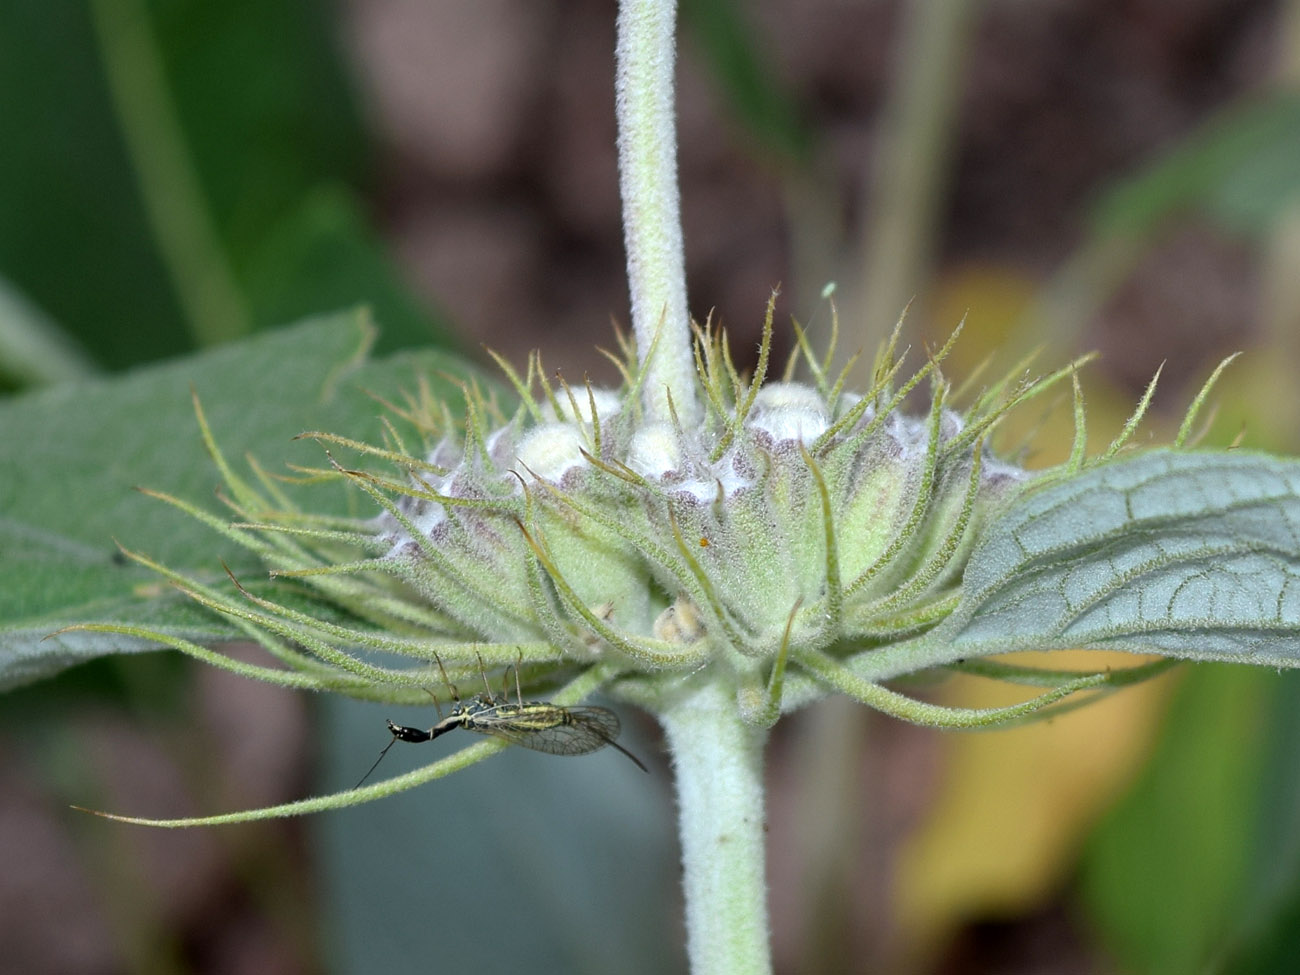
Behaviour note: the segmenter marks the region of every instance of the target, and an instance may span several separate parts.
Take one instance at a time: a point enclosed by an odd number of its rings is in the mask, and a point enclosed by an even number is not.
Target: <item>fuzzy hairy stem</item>
[[[734,693],[718,681],[706,681],[662,711],[661,717],[674,764],[677,785],[684,874],[688,952],[693,975],[755,975],[771,972],[764,869],[764,803],[762,751],[767,731],[743,724],[735,706]]]
[[[666,423],[670,418],[669,397],[680,421],[687,426],[699,421],[690,325],[686,299],[684,259],[677,174],[674,106],[675,0],[621,0],[617,26],[616,66],[616,103],[621,197],[633,328],[647,374],[642,396],[648,416]]]

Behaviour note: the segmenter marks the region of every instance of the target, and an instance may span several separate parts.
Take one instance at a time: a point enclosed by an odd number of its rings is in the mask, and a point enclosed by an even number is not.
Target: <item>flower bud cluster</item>
[[[715,657],[770,659],[786,648],[867,647],[932,625],[948,611],[979,522],[1027,473],[992,457],[982,445],[990,417],[967,418],[945,406],[946,388],[932,362],[897,392],[889,369],[866,397],[797,382],[728,382],[708,364],[724,361],[716,345],[701,371],[709,415],[698,427],[642,418],[637,389],[561,389],[501,426],[439,445],[374,525],[386,567],[420,594],[464,641],[549,643],[562,660],[591,660],[615,654],[622,670],[645,671],[698,667]],[[899,410],[905,395],[928,375],[933,395],[927,414],[910,417]]]

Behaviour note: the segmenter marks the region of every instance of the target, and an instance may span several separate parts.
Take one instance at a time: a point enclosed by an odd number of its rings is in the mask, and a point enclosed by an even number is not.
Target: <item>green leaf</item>
[[[446,348],[452,341],[444,315],[433,316],[403,282],[378,237],[368,228],[360,204],[345,186],[335,184],[306,194],[299,207],[270,229],[258,247],[251,249],[239,265],[240,277],[246,282],[250,305],[259,326],[296,320],[363,301],[384,326],[376,347],[383,352],[433,343]]]
[[[78,339],[96,360],[113,369],[182,352],[189,347],[177,282],[164,258],[168,246],[147,214],[142,186],[177,220],[214,224],[222,259],[236,264],[292,219],[305,196],[321,185],[364,186],[367,148],[340,52],[333,6],[289,0],[232,0],[218,4],[194,0],[48,3],[43,0],[8,0],[0,5],[0,131],[12,134],[0,156],[0,270],[34,303]],[[138,94],[131,114],[138,127],[154,135],[129,149],[127,120],[110,94],[107,74],[122,62],[139,71],[156,60],[162,68],[162,86]],[[148,57],[110,57],[91,11],[108,12],[117,27],[147,14]],[[198,199],[179,200],[154,181],[144,183],[139,152],[157,160],[179,155],[200,192]],[[367,288],[345,296],[348,305],[373,299]],[[243,295],[257,314],[257,294]]]
[[[1157,229],[1164,221],[1188,212],[1198,212],[1214,219],[1229,230],[1259,235],[1271,230],[1279,214],[1285,212],[1285,200],[1300,192],[1300,170],[1294,163],[1300,151],[1300,97],[1286,90],[1248,98],[1225,109],[1134,175],[1117,183],[1093,209],[1094,232],[1103,235],[1144,235]]]
[[[1082,865],[1082,893],[1090,916],[1124,971],[1149,975],[1174,975],[1206,971],[1207,957],[1221,949],[1242,892],[1253,841],[1251,825],[1256,820],[1258,775],[1263,764],[1260,710],[1271,694],[1274,675],[1237,668],[1204,667],[1189,673],[1171,708],[1162,735],[1142,780],[1105,818],[1087,844]]]
[[[747,7],[733,0],[687,0],[682,6],[682,18],[729,101],[732,114],[764,148],[795,164],[807,164],[812,155],[813,139],[810,129],[800,119],[795,100],[782,86],[768,59],[762,56],[760,43],[750,23]]]
[[[1260,674],[1263,700],[1256,720],[1261,730],[1259,772],[1252,788],[1258,799],[1246,880],[1242,895],[1234,901],[1235,931],[1215,951],[1221,963],[1216,969],[1238,975],[1292,972],[1300,945],[1300,765],[1295,760],[1300,744],[1300,671],[1281,674]]]
[[[1080,647],[1158,653],[1181,658],[1289,666],[1300,664],[1300,461],[1254,453],[1153,450],[1128,459],[1103,464],[1023,496],[991,524],[966,567],[961,604],[936,635],[952,642],[952,653],[969,656],[1017,650]]]
[[[1102,821],[1087,844],[1082,861],[1082,891],[1089,914],[1124,971],[1154,975],[1193,972],[1263,975],[1294,972],[1300,933],[1300,771],[1295,760],[1300,731],[1300,672],[1276,674],[1239,668],[1204,667],[1188,673],[1167,716],[1161,737],[1141,779]]]
[[[1293,884],[1289,899],[1264,917],[1268,929],[1216,970],[1227,975],[1291,975],[1294,971],[1296,960],[1300,955],[1300,882]]]
[[[305,4],[292,0],[228,0],[218,5],[198,0],[172,0],[148,5],[185,138],[232,256],[257,245],[278,222],[297,207],[301,195],[322,184],[355,183],[364,176],[367,153],[360,118],[340,46],[336,9],[330,4]]]
[[[285,462],[318,467],[323,459],[319,444],[291,439],[305,429],[335,429],[357,439],[378,439],[380,407],[369,393],[392,396],[424,375],[437,385],[439,372],[475,372],[463,362],[433,353],[403,354],[375,363],[364,357],[374,332],[362,314],[353,312],[316,320],[198,355],[101,381],[68,384],[0,403],[0,689],[33,680],[85,659],[107,653],[146,649],[148,644],[101,633],[71,632],[46,640],[50,632],[75,622],[138,623],[205,643],[234,636],[229,623],[199,609],[153,574],[120,558],[114,541],[208,582],[224,578],[221,561],[254,577],[259,570],[252,556],[173,507],[133,490],[136,485],[168,493],[216,511],[225,509],[211,499],[219,477],[202,444],[190,393],[198,393],[219,446],[235,464],[249,452],[272,472],[283,471]],[[302,504],[318,511],[348,513],[358,498],[333,485],[303,488]],[[455,401],[458,392],[447,384],[441,389]]]
[[[20,291],[83,342],[92,355],[111,368],[142,359],[182,351],[188,343],[176,325],[181,314],[152,241],[112,112],[87,3],[48,4],[42,0],[16,0],[0,4],[0,131],[13,134],[0,154],[0,267]]]

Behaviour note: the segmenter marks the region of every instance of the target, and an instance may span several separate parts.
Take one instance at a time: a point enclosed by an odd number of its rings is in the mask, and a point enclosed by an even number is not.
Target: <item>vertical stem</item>
[[[661,715],[675,768],[683,862],[688,950],[692,975],[764,975],[771,972],[764,869],[764,803],[761,754],[767,731],[745,725],[740,719],[732,691],[724,684],[710,680],[666,708]]]
[[[1294,196],[1279,201],[1263,255],[1260,293],[1261,346],[1269,350],[1268,368],[1274,378],[1272,382],[1257,384],[1254,403],[1262,407],[1258,415],[1272,417],[1269,433],[1278,447],[1294,449],[1300,436],[1300,393],[1293,379],[1300,366],[1300,279],[1295,272],[1300,260],[1300,202]],[[1282,6],[1274,43],[1277,49],[1274,85],[1277,90],[1293,95],[1300,91],[1300,1],[1288,0]]]
[[[919,286],[930,261],[936,220],[945,199],[961,76],[980,0],[909,0],[903,6],[903,23],[898,72],[882,126],[882,144],[869,196],[872,214],[866,233],[859,292],[864,323],[877,334],[886,334]]]
[[[633,329],[646,374],[642,400],[649,418],[667,422],[669,391],[678,417],[687,427],[699,421],[691,331],[686,300],[684,258],[677,173],[674,104],[674,49],[675,0],[621,0],[617,25],[616,86],[620,183]]]

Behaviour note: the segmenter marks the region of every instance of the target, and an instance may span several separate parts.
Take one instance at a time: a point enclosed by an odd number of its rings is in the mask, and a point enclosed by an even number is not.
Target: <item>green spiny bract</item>
[[[364,520],[318,517],[298,509],[279,481],[256,468],[260,488],[233,471],[199,411],[202,432],[227,484],[223,496],[239,518],[228,523],[180,499],[168,499],[260,556],[274,577],[297,584],[279,601],[239,585],[236,592],[202,584],[135,555],[262,644],[280,665],[253,665],[158,633],[131,631],[249,676],[293,687],[336,691],[367,699],[419,704],[444,691],[439,665],[457,682],[516,667],[524,691],[558,698],[604,689],[654,709],[702,669],[734,688],[744,718],[764,725],[826,687],[826,654],[841,660],[916,636],[943,622],[959,601],[962,571],[983,525],[1032,475],[993,456],[985,441],[1005,413],[1074,371],[1076,363],[1040,380],[1002,380],[958,413],[939,369],[957,334],[904,381],[896,332],[878,354],[866,394],[843,391],[852,360],[835,378],[827,374],[834,347],[819,360],[796,324],[797,354],[812,380],[765,382],[773,322],[770,302],[753,378],[738,374],[721,331],[697,330],[697,375],[706,417],[696,426],[642,419],[644,371],[631,347],[618,363],[626,381],[618,392],[548,380],[535,354],[523,379],[501,363],[521,402],[511,417],[473,385],[465,385],[463,422],[423,384],[389,409],[384,445],[366,445],[332,432],[306,433],[327,447],[330,467],[307,474],[342,480],[369,494],[379,514]],[[796,701],[781,696],[787,661],[801,681]],[[927,391],[928,407],[909,415],[904,402]],[[412,666],[392,666],[371,650],[412,659]],[[408,446],[413,429],[427,446]],[[1083,433],[1076,381],[1076,422]],[[1084,463],[1079,448],[1067,469]]]
[[[948,406],[949,388],[937,369],[952,341],[901,383],[895,336],[877,356],[872,386],[865,396],[843,392],[843,372],[833,383],[798,331],[799,348],[813,381],[764,381],[771,338],[770,305],[754,378],[739,376],[721,333],[701,329],[697,337],[700,388],[707,415],[698,426],[642,420],[642,373],[630,348],[620,391],[549,382],[535,356],[524,379],[504,367],[521,400],[512,418],[471,387],[463,424],[425,392],[392,411],[435,441],[431,448],[410,450],[391,422],[387,445],[369,447],[331,433],[306,435],[389,465],[386,471],[350,469],[332,459],[329,474],[360,486],[381,508],[379,516],[338,532],[303,515],[270,512],[260,494],[236,479],[230,486],[246,524],[228,529],[267,555],[274,575],[298,577],[373,626],[329,625],[245,592],[260,611],[208,592],[204,601],[306,649],[280,658],[319,677],[323,686],[369,698],[416,701],[415,688],[440,686],[433,661],[443,662],[457,678],[521,663],[524,685],[537,694],[594,667],[607,689],[645,703],[661,688],[711,664],[728,669],[747,719],[767,724],[781,711],[779,686],[765,698],[772,667],[814,650],[846,655],[913,635],[940,623],[956,603],[963,567],[983,521],[1031,476],[988,451],[984,440],[1005,411],[1070,372],[1067,368],[1040,382],[1000,383],[962,414]],[[395,652],[421,661],[413,668],[378,667],[366,660],[367,648]],[[919,386],[929,390],[929,409],[908,416],[901,408]],[[339,541],[368,553],[362,560],[344,553]]]
[[[778,381],[758,390],[744,415],[712,413],[699,429],[640,423],[636,405],[607,390],[585,390],[532,424],[521,419],[486,433],[480,450],[443,442],[427,460],[444,474],[412,474],[412,489],[376,521],[376,534],[388,550],[377,558],[450,620],[465,640],[551,642],[557,656],[577,661],[612,655],[633,671],[697,666],[713,655],[771,658],[781,647],[792,613],[791,645],[827,646],[878,639],[919,625],[953,593],[975,525],[986,510],[1026,476],[960,436],[967,427],[961,415],[943,408],[940,384],[928,418],[876,410],[875,401],[840,395],[829,402],[813,387]]]
[[[232,523],[177,497],[165,499],[261,557],[277,585],[214,587],[129,552],[262,645],[275,664],[253,664],[158,630],[108,624],[83,626],[160,642],[237,673],[286,686],[414,705],[479,679],[569,708],[597,689],[662,713],[704,680],[722,688],[744,721],[761,726],[823,694],[841,692],[905,720],[942,727],[984,727],[1045,713],[1071,693],[1142,679],[1168,662],[1113,673],[1048,672],[986,661],[980,673],[1050,689],[1006,708],[975,710],[928,705],[878,685],[878,680],[936,665],[906,657],[959,606],[964,568],[985,527],[1017,493],[1087,467],[1085,420],[1075,362],[1039,380],[1011,377],[991,385],[960,410],[939,368],[958,335],[901,380],[905,352],[896,355],[899,329],[877,354],[868,390],[860,395],[843,390],[853,359],[834,377],[828,373],[835,346],[817,358],[796,323],[797,351],[781,380],[765,383],[773,328],[770,301],[753,378],[739,375],[721,331],[696,330],[697,393],[706,410],[696,426],[643,416],[644,371],[632,347],[617,362],[625,380],[620,391],[550,381],[535,353],[523,378],[500,362],[520,401],[512,416],[474,384],[465,384],[463,421],[423,383],[387,408],[384,444],[366,444],[332,432],[304,433],[324,445],[329,466],[299,474],[345,482],[367,495],[378,513],[357,519],[302,512],[283,481],[254,464],[255,482],[239,475],[223,455],[196,399],[201,432],[226,484],[221,498],[237,513]],[[1068,376],[1073,384],[1075,436],[1069,460],[1036,475],[994,456],[986,441],[1006,413]],[[236,822],[348,805],[417,786],[485,757],[497,745],[484,742],[398,778],[283,806],[195,819],[127,821],[173,826]],[[1102,461],[1126,446],[1151,400],[1154,381]],[[1224,362],[1197,395],[1174,443],[1181,447]],[[873,682],[853,669],[878,655],[889,658]],[[790,381],[800,361],[811,379]]]

